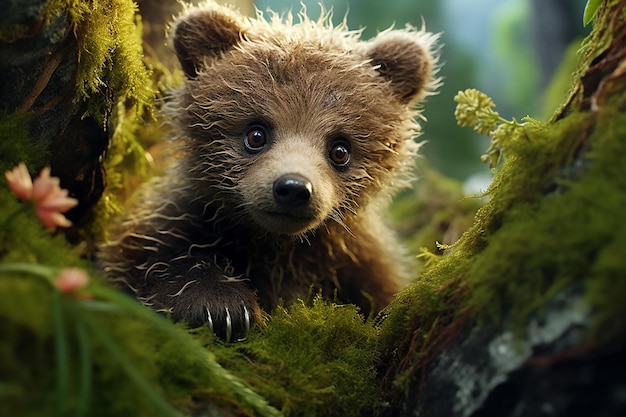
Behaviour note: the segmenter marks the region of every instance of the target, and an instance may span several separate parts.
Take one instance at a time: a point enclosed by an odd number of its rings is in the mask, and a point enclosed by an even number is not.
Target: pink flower
[[[26,200],[31,198],[33,186],[30,175],[24,163],[20,162],[13,170],[5,172],[5,176],[8,184],[13,193],[22,200]]]
[[[68,190],[60,188],[60,182],[59,178],[50,176],[50,168],[47,167],[43,169],[38,177],[32,182],[29,174],[24,163],[20,163],[17,167],[12,170],[5,173],[6,178],[10,189],[22,200],[33,200],[36,213],[43,225],[48,228],[53,229],[57,227],[68,227],[73,224],[62,214],[79,204],[77,200],[68,196]]]
[[[83,269],[75,268],[64,268],[54,280],[54,285],[60,292],[79,296],[79,298],[89,298],[89,295],[85,293],[81,294],[80,291],[84,289],[89,283],[89,278],[87,274]]]
[[[68,227],[73,224],[66,218],[61,213],[65,212],[78,205],[78,200],[68,197],[68,191],[60,188],[60,182],[59,178],[50,176],[50,167],[45,167],[40,174],[33,182],[33,199],[35,203],[37,215],[45,227],[53,229],[57,226],[62,227]]]

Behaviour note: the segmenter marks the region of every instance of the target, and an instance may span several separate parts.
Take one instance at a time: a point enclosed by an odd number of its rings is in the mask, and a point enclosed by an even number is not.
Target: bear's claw
[[[248,308],[244,305],[242,305],[243,313],[243,328],[239,330],[241,334],[237,335],[238,337],[232,342],[240,342],[245,340],[249,333],[251,326],[251,317]],[[225,307],[225,318],[224,329],[225,333],[223,338],[227,343],[231,341],[233,334],[233,320],[228,307]],[[212,332],[217,333],[214,328],[214,321],[210,310],[208,306],[204,306],[207,314],[207,323]]]

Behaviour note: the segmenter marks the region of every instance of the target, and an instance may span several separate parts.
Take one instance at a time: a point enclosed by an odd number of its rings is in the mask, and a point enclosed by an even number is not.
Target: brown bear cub
[[[414,138],[418,132],[414,103],[428,95],[436,83],[433,79],[435,35],[411,28],[384,31],[370,41],[358,41],[360,32],[347,31],[344,24],[333,28],[326,13],[317,22],[300,15],[299,22],[273,15],[268,21],[260,14],[254,19],[245,18],[230,9],[210,2],[187,10],[174,22],[172,44],[188,80],[174,93],[165,108],[173,123],[174,139],[180,145],[172,171],[150,182],[100,253],[101,264],[112,281],[123,284],[143,303],[196,327],[208,323],[221,339],[236,340],[245,337],[251,324],[261,319],[261,308],[270,311],[280,301],[307,297],[311,290],[358,305],[365,315],[384,307],[410,276],[404,251],[381,221],[380,213],[396,189],[406,184],[417,148]]]

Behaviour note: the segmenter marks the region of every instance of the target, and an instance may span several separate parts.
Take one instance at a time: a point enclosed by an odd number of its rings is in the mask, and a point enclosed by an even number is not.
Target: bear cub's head
[[[172,44],[187,78],[185,85],[174,93],[168,109],[187,151],[178,173],[196,184],[197,198],[221,207],[230,222],[281,235],[301,236],[322,226],[338,225],[349,229],[360,213],[381,191],[385,194],[403,184],[402,178],[411,168],[410,160],[418,148],[414,139],[420,129],[414,120],[419,114],[414,108],[415,103],[430,93],[437,83],[433,76],[436,60],[433,50],[436,36],[413,28],[383,31],[371,41],[359,41],[360,32],[347,31],[344,24],[334,28],[327,13],[316,22],[301,14],[298,22],[275,15],[266,20],[260,13],[253,19],[242,17],[231,9],[209,2],[184,12],[175,22],[172,33]]]

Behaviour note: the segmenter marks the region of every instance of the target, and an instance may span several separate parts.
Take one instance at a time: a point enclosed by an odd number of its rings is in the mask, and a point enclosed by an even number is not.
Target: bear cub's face
[[[328,23],[305,20],[299,23],[244,19],[228,9],[210,3],[179,18],[174,28],[173,45],[188,79],[176,96],[170,111],[187,143],[189,177],[202,183],[207,197],[227,207],[231,220],[277,234],[302,235],[329,222],[335,222],[349,228],[349,220],[380,191],[393,185],[395,172],[402,168],[415,152],[416,114],[411,108],[416,100],[425,96],[430,85],[434,59],[430,51],[435,37],[424,32],[410,29],[384,32],[370,42],[357,41],[357,34],[330,27]]]

